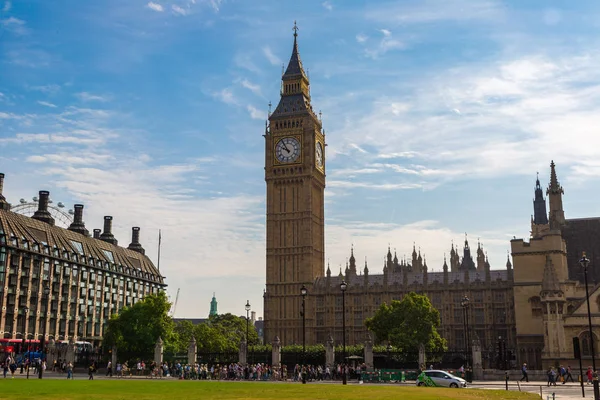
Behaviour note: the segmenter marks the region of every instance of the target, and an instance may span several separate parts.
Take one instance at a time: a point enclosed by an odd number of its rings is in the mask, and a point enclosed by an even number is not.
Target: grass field
[[[514,392],[468,389],[454,389],[420,388],[409,386],[344,385],[338,384],[307,384],[265,383],[185,381],[101,380],[94,381],[80,380],[69,381],[65,380],[44,380],[0,379],[0,399],[44,399],[69,400],[73,399],[132,400],[154,399],[167,400],[199,399],[203,400],[222,399],[291,400],[310,399],[360,400],[369,399],[386,399],[443,400],[447,399],[478,400],[513,399],[532,400],[540,397],[530,394]]]

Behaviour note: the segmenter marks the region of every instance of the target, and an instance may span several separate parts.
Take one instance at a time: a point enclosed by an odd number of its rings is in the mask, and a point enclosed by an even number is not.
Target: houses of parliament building
[[[527,362],[532,369],[548,366],[547,362],[573,359],[570,336],[579,336],[585,349],[591,339],[584,333],[582,276],[578,263],[582,249],[592,255],[592,266],[600,262],[600,239],[600,222],[598,218],[566,220],[562,208],[562,188],[558,183],[554,163],[552,163],[550,184],[546,193],[549,198],[550,212],[546,214],[546,201],[538,178],[535,189],[534,212],[531,223],[531,237],[528,242],[521,239],[511,240],[511,252],[504,267],[492,269],[482,246],[471,247],[466,236],[463,246],[450,245],[449,260],[445,260],[440,272],[432,272],[415,246],[410,260],[400,260],[388,247],[382,274],[371,274],[367,263],[359,265],[351,248],[345,271],[332,274],[324,259],[324,192],[326,184],[326,136],[321,123],[311,106],[310,83],[300,58],[295,31],[293,49],[288,66],[282,76],[281,97],[278,105],[269,116],[265,134],[266,226],[266,289],[264,295],[265,343],[278,337],[284,345],[302,343],[301,288],[304,284],[308,290],[305,306],[306,340],[308,344],[325,343],[330,335],[338,345],[342,342],[342,299],[340,283],[346,281],[345,318],[347,344],[364,343],[368,333],[364,324],[365,319],[372,316],[382,303],[400,299],[410,291],[427,295],[441,316],[440,334],[447,340],[449,349],[465,349],[463,309],[460,300],[466,295],[470,298],[469,314],[470,338],[478,339],[483,349],[493,349],[499,337],[506,341],[507,348],[515,350],[517,362]],[[600,299],[594,305],[600,323]],[[598,280],[591,272],[592,281]]]

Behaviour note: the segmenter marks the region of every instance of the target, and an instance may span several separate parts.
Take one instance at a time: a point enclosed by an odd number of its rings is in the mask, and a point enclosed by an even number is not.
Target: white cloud
[[[80,92],[75,94],[75,96],[79,98],[81,101],[86,102],[94,101],[105,102],[109,100],[109,98],[105,96],[98,95],[92,94],[88,92]]]
[[[268,46],[264,46],[262,50],[267,59],[272,65],[276,65],[278,66],[282,64],[282,62],[280,58],[276,56]]]
[[[330,1],[324,1],[322,4],[322,5],[326,10],[331,11],[333,10],[333,6]]]
[[[18,35],[23,35],[29,32],[28,31],[25,25],[25,21],[11,16],[11,17],[4,19],[0,20],[0,24],[4,30],[14,33]]]
[[[356,41],[359,43],[363,43],[367,41],[369,37],[363,34],[357,34],[356,37]]]
[[[225,88],[221,90],[216,92],[212,92],[213,98],[214,97],[223,102],[227,104],[234,105],[238,104],[238,102],[231,88]]]
[[[253,83],[246,79],[243,79],[240,83],[243,87],[251,91],[255,94],[261,96],[262,96],[261,89],[259,85]]]
[[[366,18],[380,22],[401,24],[412,23],[432,23],[438,21],[466,21],[470,20],[477,21],[500,21],[504,14],[503,7],[500,2],[493,0],[480,0],[476,2],[468,0],[425,0],[423,1],[406,1],[393,3],[371,2],[371,7],[367,8]]]
[[[50,108],[54,108],[58,107],[56,105],[49,102],[43,101],[37,101],[37,103],[43,106],[50,107]]]
[[[157,3],[152,2],[148,2],[146,5],[146,7],[157,12],[162,12],[164,11],[164,7],[161,5]]]
[[[27,86],[27,90],[39,91],[43,93],[52,94],[58,93],[57,92],[61,89],[60,85],[54,84],[47,84],[49,85],[31,86]]]
[[[223,0],[209,0],[209,3],[211,7],[212,7],[215,12],[219,12],[220,10],[221,2],[222,4]]]
[[[12,5],[10,1],[5,1],[2,11],[5,12],[11,11],[10,10]]]
[[[173,4],[172,6],[172,10],[175,14],[179,15],[184,16],[188,14],[188,10],[186,10],[183,8],[177,5]]]
[[[252,119],[263,120],[267,119],[266,118],[266,113],[262,111],[251,105],[248,105],[247,108],[248,112],[249,112]]]
[[[386,29],[381,29],[378,31],[382,33],[383,37],[378,44],[373,47],[365,49],[365,54],[369,57],[375,59],[385,54],[389,51],[394,50],[403,49],[407,46],[401,41],[392,37],[392,32]]]

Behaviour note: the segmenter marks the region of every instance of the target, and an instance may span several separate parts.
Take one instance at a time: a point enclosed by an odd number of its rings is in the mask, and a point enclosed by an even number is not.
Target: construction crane
[[[170,316],[173,317],[176,311],[177,306],[178,302],[178,300],[180,292],[180,288],[178,288],[175,300],[173,304],[171,309]]]

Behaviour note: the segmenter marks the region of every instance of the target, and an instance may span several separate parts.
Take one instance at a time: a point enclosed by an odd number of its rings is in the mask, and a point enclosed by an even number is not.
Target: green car
[[[427,370],[422,372],[417,378],[417,386],[441,387],[462,388],[467,387],[467,382],[463,379],[455,376],[447,372],[439,370]]]

